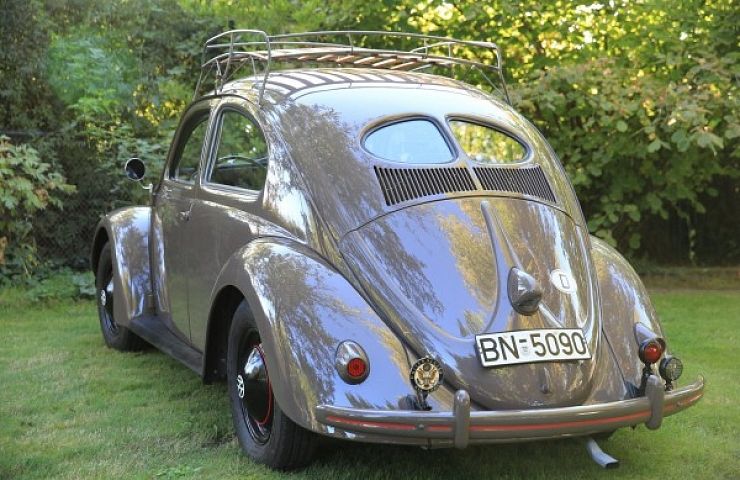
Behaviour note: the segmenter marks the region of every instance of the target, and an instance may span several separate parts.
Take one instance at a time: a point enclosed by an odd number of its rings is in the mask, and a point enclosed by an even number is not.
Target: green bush
[[[7,136],[0,136],[0,281],[7,279],[13,274],[19,274],[28,277],[38,262],[32,235],[32,221],[35,214],[49,206],[61,207],[60,194],[74,192],[74,187],[66,183],[64,177],[49,164],[42,161],[35,149],[26,145],[12,145]]]
[[[718,196],[713,184],[720,177],[738,177],[738,148],[732,146],[740,134],[738,99],[729,95],[733,81],[729,63],[716,58],[704,58],[697,61],[680,82],[666,82],[650,74],[620,67],[613,59],[602,59],[537,72],[519,84],[517,107],[535,121],[561,157],[578,193],[592,232],[627,251],[636,251],[641,245],[641,227],[646,218],[655,217],[665,219],[674,214],[688,221],[692,212],[704,213],[706,199]]]
[[[24,292],[25,300],[31,303],[65,300],[94,299],[96,294],[93,274],[90,272],[78,272],[65,268],[61,269],[42,271],[29,280],[27,288]]]

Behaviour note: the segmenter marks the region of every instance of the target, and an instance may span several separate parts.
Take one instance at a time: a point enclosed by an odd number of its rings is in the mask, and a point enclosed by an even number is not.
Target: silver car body
[[[205,108],[210,115],[198,176],[192,185],[183,185],[164,174],[153,192],[151,205],[121,209],[102,218],[93,245],[93,266],[105,241],[113,243],[116,320],[181,360],[207,380],[217,376],[225,331],[224,307],[237,295],[245,298],[258,325],[276,399],[282,410],[300,426],[325,435],[361,441],[461,447],[471,443],[531,440],[589,434],[644,423],[656,429],[662,418],[694,404],[702,396],[703,380],[667,392],[655,374],[640,394],[643,366],[637,353],[642,340],[664,336],[657,317],[638,275],[614,249],[588,233],[578,201],[557,156],[536,128],[507,104],[465,84],[438,76],[407,72],[387,73],[356,68],[283,71],[269,76],[260,106],[255,79],[236,80],[194,102],[182,120]],[[269,166],[264,190],[253,192],[206,182],[222,110],[240,109],[258,121],[269,146]],[[513,365],[499,368],[482,368],[475,346],[475,334],[546,328],[580,328],[593,355],[588,360]],[[401,165],[375,157],[362,146],[363,137],[378,126],[410,117],[434,121],[453,147],[456,159],[445,165]],[[458,117],[506,131],[528,147],[525,163],[487,168],[475,163],[456,144],[447,122]],[[429,411],[412,409],[407,399],[415,393],[409,380],[410,365],[425,355],[437,359],[444,369],[444,385],[428,395]],[[520,315],[507,296],[507,279],[512,267],[527,271],[542,287],[542,299],[535,315]],[[344,340],[357,341],[367,353],[371,372],[364,382],[353,385],[344,381],[335,367],[336,347]],[[567,272],[577,285],[565,294],[549,279],[554,270]],[[520,184],[502,182],[492,168],[517,177]]]

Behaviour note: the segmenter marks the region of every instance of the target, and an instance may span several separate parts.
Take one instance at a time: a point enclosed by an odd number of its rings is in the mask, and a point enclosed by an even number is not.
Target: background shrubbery
[[[413,31],[498,42],[504,49],[514,104],[542,130],[560,156],[575,185],[593,233],[617,245],[635,260],[663,263],[730,264],[740,263],[740,220],[737,26],[740,22],[737,6],[725,1],[618,1],[578,5],[571,2],[503,2],[406,0],[374,2],[257,1],[137,0],[10,0],[4,4],[0,27],[0,134],[4,136],[0,158],[0,276],[0,281],[32,275],[42,266],[84,268],[93,227],[100,213],[143,199],[141,189],[125,181],[120,172],[125,159],[136,154],[146,160],[152,180],[159,169],[177,119],[191,97],[197,75],[202,41],[229,24],[274,32],[346,28]]]
[[[65,183],[65,178],[48,164],[41,161],[37,151],[28,145],[14,146],[8,142],[8,137],[0,136],[0,272],[6,276],[17,272],[28,277],[38,264],[33,227],[35,214],[50,206],[62,208],[61,198],[62,193],[71,193],[75,191],[74,187]]]

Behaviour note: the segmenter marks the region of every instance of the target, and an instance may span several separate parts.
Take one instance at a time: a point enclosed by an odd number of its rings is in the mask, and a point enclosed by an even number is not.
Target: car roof
[[[270,74],[265,85],[265,99],[275,106],[314,92],[340,89],[369,87],[383,89],[414,88],[435,87],[488,97],[483,92],[472,86],[460,81],[434,74],[410,71],[383,70],[367,68],[305,68],[274,72]],[[263,78],[251,76],[245,78],[234,80],[224,85],[219,93],[253,97],[262,84]]]

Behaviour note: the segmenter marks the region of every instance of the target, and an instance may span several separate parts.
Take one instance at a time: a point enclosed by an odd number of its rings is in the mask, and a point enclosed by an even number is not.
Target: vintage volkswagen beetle
[[[256,460],[277,468],[293,468],[309,463],[317,435],[360,441],[439,447],[584,436],[593,459],[605,466],[615,464],[591,438],[628,426],[659,427],[663,418],[693,405],[703,396],[703,378],[678,389],[681,361],[670,355],[659,321],[637,274],[615,250],[589,234],[576,197],[558,159],[542,135],[509,105],[504,86],[501,100],[457,80],[417,71],[454,66],[501,73],[499,50],[492,44],[404,34],[383,34],[423,43],[416,49],[375,49],[355,47],[373,32],[330,32],[275,36],[253,31],[231,31],[208,40],[199,89],[212,72],[216,78],[216,89],[195,99],[183,116],[149,205],[116,210],[99,221],[91,256],[99,294],[100,321],[106,344],[120,350],[139,348],[143,339],[190,367],[206,381],[227,379],[236,433],[244,450]],[[493,64],[453,55],[460,48],[492,52]],[[131,179],[143,177],[143,163],[133,159],[126,167]],[[335,68],[274,68],[280,64],[334,64]],[[250,75],[234,75],[243,66],[254,68]]]

